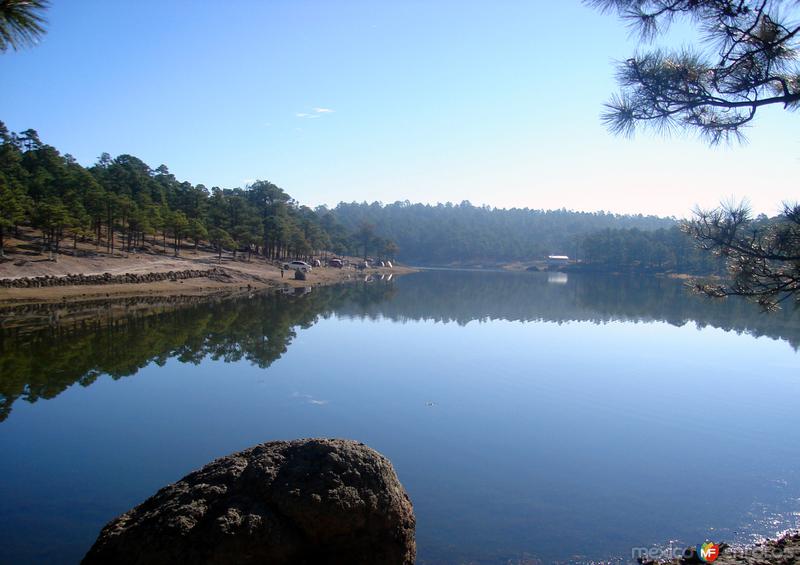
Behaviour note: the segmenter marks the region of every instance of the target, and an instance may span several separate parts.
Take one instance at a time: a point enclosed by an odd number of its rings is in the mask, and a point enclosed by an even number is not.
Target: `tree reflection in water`
[[[689,295],[680,281],[664,278],[585,275],[556,278],[538,273],[427,271],[389,281],[378,280],[283,294],[275,292],[212,298],[146,298],[65,305],[22,306],[0,309],[0,422],[9,416],[13,404],[19,397],[31,402],[54,397],[75,383],[88,387],[102,374],[117,379],[135,374],[140,369],[152,363],[163,365],[168,359],[197,364],[207,357],[232,363],[244,360],[266,369],[287,350],[298,331],[334,314],[344,317],[392,320],[398,322],[426,320],[464,324],[477,320],[497,319],[530,322],[560,322],[585,321],[600,324],[613,321],[646,322],[660,321],[679,326],[689,323],[786,341],[796,350],[800,344],[800,314],[788,310],[768,315],[743,300],[714,301]]]

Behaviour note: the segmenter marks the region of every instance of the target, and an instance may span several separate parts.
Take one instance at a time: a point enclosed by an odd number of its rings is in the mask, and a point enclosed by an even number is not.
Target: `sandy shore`
[[[13,279],[74,274],[90,275],[108,273],[112,275],[162,273],[172,271],[222,269],[226,276],[213,279],[202,277],[183,280],[141,283],[68,286],[52,286],[37,288],[0,288],[0,304],[93,300],[104,297],[119,298],[154,295],[177,296],[196,296],[250,289],[320,286],[359,280],[369,276],[395,276],[415,271],[406,267],[366,269],[319,267],[308,273],[305,281],[293,280],[293,272],[285,271],[282,278],[280,267],[257,257],[233,259],[225,255],[220,262],[215,254],[202,251],[183,250],[180,257],[158,253],[123,253],[109,254],[79,250],[76,256],[61,254],[56,262],[38,253],[24,252],[24,246],[20,251],[8,253],[0,265],[0,279]]]

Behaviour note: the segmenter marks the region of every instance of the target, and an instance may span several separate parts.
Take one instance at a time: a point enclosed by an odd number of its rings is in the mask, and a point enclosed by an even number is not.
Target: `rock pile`
[[[128,284],[147,283],[165,281],[174,281],[204,277],[219,281],[223,281],[232,277],[222,269],[213,268],[208,270],[192,270],[157,272],[137,274],[133,273],[126,273],[118,275],[107,273],[90,275],[80,274],[69,274],[62,276],[54,276],[50,275],[34,277],[25,277],[9,279],[0,279],[0,288],[34,288],[64,286],[88,285]]]

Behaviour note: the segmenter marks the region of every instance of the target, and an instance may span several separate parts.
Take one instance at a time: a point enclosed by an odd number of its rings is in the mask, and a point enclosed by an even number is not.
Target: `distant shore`
[[[250,258],[225,256],[219,262],[217,254],[205,251],[182,250],[180,257],[166,253],[92,253],[60,254],[57,261],[51,261],[46,255],[35,253],[8,253],[0,263],[0,280],[14,280],[27,279],[31,287],[0,288],[0,304],[36,303],[93,300],[105,297],[120,298],[157,295],[166,296],[202,296],[241,290],[328,285],[365,279],[370,276],[396,276],[416,271],[410,267],[399,266],[363,269],[323,267],[313,268],[305,280],[294,280],[294,271],[281,271],[279,266],[256,256]],[[95,281],[107,273],[106,280],[99,284],[77,284],[76,279],[91,277],[88,283]]]
[[[681,273],[668,270],[664,270],[637,268],[612,268],[601,265],[587,265],[579,263],[572,263],[561,267],[549,268],[545,261],[519,262],[507,263],[503,262],[493,263],[484,261],[479,263],[454,263],[443,265],[422,265],[415,268],[419,270],[439,270],[489,272],[509,272],[516,273],[531,272],[575,274],[627,276],[628,275],[644,275],[685,280],[698,279],[718,279],[719,275],[711,274]]]

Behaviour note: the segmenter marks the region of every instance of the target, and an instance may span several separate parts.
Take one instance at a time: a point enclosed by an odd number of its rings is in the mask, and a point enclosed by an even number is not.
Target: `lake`
[[[77,563],[105,523],[163,487],[215,458],[269,440],[318,436],[356,438],[389,457],[415,505],[419,564],[630,562],[633,548],[699,543],[707,539],[743,543],[800,525],[800,446],[795,438],[800,422],[800,316],[796,311],[765,314],[742,300],[719,302],[688,295],[680,281],[663,278],[489,272],[426,271],[398,278],[293,292],[210,299],[146,298],[78,306],[24,306],[0,311],[0,563]]]

